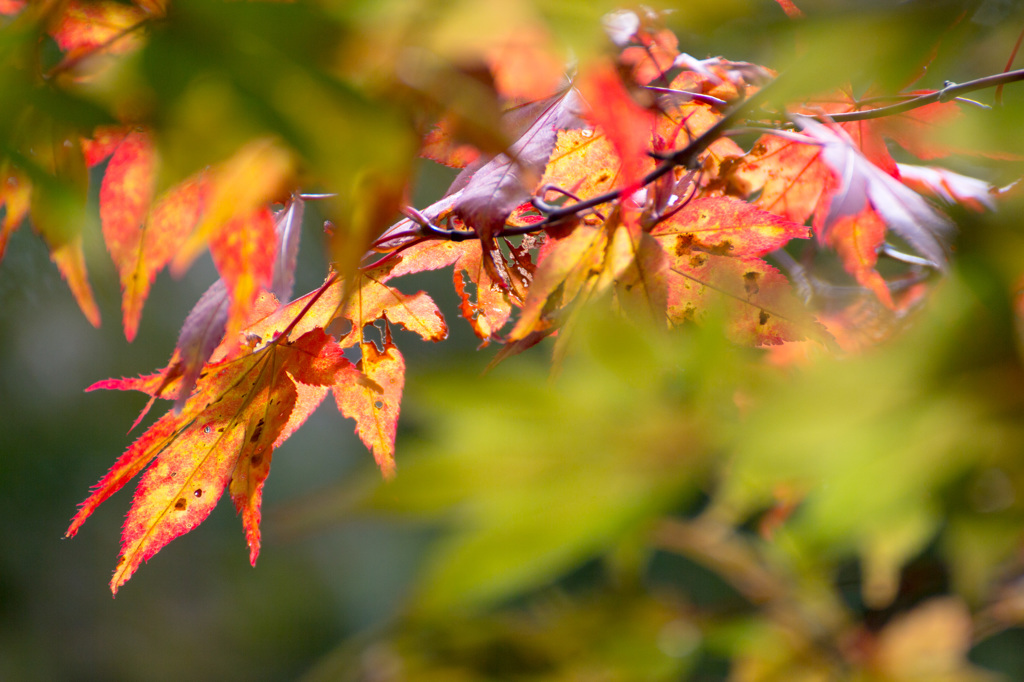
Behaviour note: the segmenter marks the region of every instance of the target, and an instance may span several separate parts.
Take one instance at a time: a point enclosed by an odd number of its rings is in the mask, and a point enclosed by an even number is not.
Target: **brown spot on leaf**
[[[694,235],[691,233],[683,233],[676,238],[675,252],[677,256],[682,256],[688,253],[694,241]]]
[[[193,493],[193,497],[199,498],[201,497],[203,493],[202,489],[196,489]]]
[[[261,465],[263,460],[263,457],[261,453],[258,453],[253,455],[250,461],[252,467],[257,467]]]
[[[256,426],[250,439],[250,442],[255,443],[257,442],[262,432],[265,421],[262,417]]]
[[[184,511],[187,507],[187,501],[183,498],[179,498],[176,502],[174,506],[175,510]]]
[[[759,325],[766,325],[770,317],[768,313],[763,310],[761,310],[759,314]]]
[[[755,271],[748,271],[743,275],[744,283],[744,287],[747,295],[753,295],[759,293],[759,280],[762,274]]]
[[[704,265],[708,260],[708,256],[702,253],[699,253],[692,255],[689,261],[690,266],[694,268],[698,268]]]

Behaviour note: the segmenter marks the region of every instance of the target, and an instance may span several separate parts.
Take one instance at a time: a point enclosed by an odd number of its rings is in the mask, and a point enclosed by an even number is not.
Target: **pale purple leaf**
[[[939,212],[917,193],[870,162],[843,132],[832,129],[808,117],[793,116],[797,123],[806,134],[822,145],[822,158],[835,174],[839,184],[824,222],[825,233],[840,217],[858,214],[868,202],[892,231],[903,239],[936,267],[944,267],[947,257],[945,243],[954,229],[951,221]]]
[[[509,148],[507,153],[500,154],[479,168],[465,184],[454,208],[455,213],[486,242],[500,230],[513,210],[530,198],[534,185],[542,175],[556,141],[558,131],[583,126],[581,98],[575,89],[571,88],[564,93],[543,103],[529,127]],[[528,115],[535,115],[531,108]]]
[[[186,317],[177,342],[182,371],[182,378],[174,409],[180,412],[194,388],[199,375],[224,335],[231,299],[226,285],[223,279],[219,279],[209,287]]]
[[[922,190],[940,198],[950,204],[962,204],[977,210],[985,208],[995,210],[995,198],[1000,192],[993,184],[980,179],[956,173],[943,168],[904,164],[897,164],[902,180],[913,188]]]
[[[305,202],[299,197],[295,195],[288,203],[275,217],[275,227],[277,238],[277,248],[272,281],[271,290],[280,302],[290,301],[293,292],[295,275]]]

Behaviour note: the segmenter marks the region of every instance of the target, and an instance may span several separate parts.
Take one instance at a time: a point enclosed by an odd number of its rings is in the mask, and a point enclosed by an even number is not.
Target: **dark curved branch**
[[[1024,69],[1018,69],[957,84],[953,83],[948,84],[940,90],[925,95],[921,95],[896,104],[862,111],[833,114],[828,117],[833,121],[839,123],[863,120],[868,120],[902,113],[931,104],[950,101],[966,93],[1004,84],[1024,80]]]
[[[914,96],[894,104],[861,111],[832,114],[827,117],[832,121],[839,123],[875,119],[899,114],[934,103],[952,101],[967,93],[1024,80],[1024,68],[959,83],[947,83],[942,89],[924,95]],[[735,126],[736,122],[764,101],[770,83],[735,106],[710,128],[683,148],[668,154],[652,154],[661,163],[640,181],[640,186],[648,186],[678,166],[691,167],[708,147]],[[538,232],[603,204],[621,199],[627,190],[617,189],[564,206],[553,208],[543,204],[533,204],[545,215],[542,221],[529,225],[507,228],[494,236],[514,236]],[[474,230],[445,230],[431,225],[422,236],[459,242],[479,238]],[[779,129],[766,127],[765,132]]]

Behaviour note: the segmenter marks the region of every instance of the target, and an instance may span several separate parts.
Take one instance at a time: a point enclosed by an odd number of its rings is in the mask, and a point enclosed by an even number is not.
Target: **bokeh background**
[[[104,324],[98,331],[85,322],[38,237],[26,228],[12,236],[0,273],[0,680],[358,680],[759,680],[990,679],[969,663],[1024,680],[1020,595],[1024,493],[1023,391],[1014,297],[1023,256],[1020,192],[1011,192],[995,217],[959,213],[958,264],[913,324],[862,357],[827,360],[799,376],[765,367],[761,352],[729,346],[712,316],[706,326],[665,337],[597,312],[583,317],[559,375],[549,375],[550,346],[543,345],[483,376],[495,349],[482,349],[458,315],[448,272],[403,279],[403,291],[428,290],[448,316],[452,337],[435,347],[403,333],[396,338],[410,368],[398,441],[399,478],[384,486],[352,428],[328,403],[277,452],[264,496],[264,542],[258,565],[250,568],[241,526],[226,502],[198,529],[158,553],[112,600],[107,586],[132,485],[104,504],[71,541],[61,539],[77,504],[136,435],[124,433],[145,401],[141,395],[82,391],[95,380],[150,372],[166,362],[188,309],[217,275],[206,259],[181,278],[158,277],[135,342],[127,345],[119,326],[119,288],[93,217],[82,232]],[[944,41],[919,85],[931,87],[1002,71],[1024,22],[1018,2],[797,3],[810,14],[797,35],[774,2],[691,3],[666,17],[688,52],[789,67],[789,87],[799,94],[846,81],[896,90],[921,71],[922,56],[940,38]],[[1005,186],[1021,173],[1024,85],[1010,85],[1002,109],[969,117],[948,135],[987,155],[956,157],[954,167]],[[296,292],[314,289],[326,274],[323,218],[312,205],[306,218]],[[605,8],[565,1],[542,15],[581,52],[600,34],[572,22],[596,21]],[[387,12],[408,18],[432,3],[396,3],[381,9],[334,10],[329,16],[376,28]],[[417,166],[415,204],[422,207],[442,193],[452,173],[425,163]],[[758,520],[789,494],[805,503],[773,537],[758,535]],[[475,28],[501,16],[502,8],[462,2],[437,23],[475,15]],[[87,210],[96,216],[96,176]]]

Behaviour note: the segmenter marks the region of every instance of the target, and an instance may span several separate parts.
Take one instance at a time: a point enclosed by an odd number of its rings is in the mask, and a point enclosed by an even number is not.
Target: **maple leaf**
[[[811,234],[809,228],[732,197],[702,197],[692,201],[660,223],[652,230],[652,234],[661,238],[675,235],[675,243],[664,239],[667,247],[677,251],[688,248],[721,255],[740,256],[761,256],[784,246],[792,239],[807,239]]]
[[[180,411],[201,369],[225,334],[233,339],[246,322],[260,290],[273,285],[277,293],[291,295],[299,230],[295,228],[295,216],[301,221],[301,208],[293,208],[293,201],[278,222],[265,203],[277,195],[291,170],[291,156],[272,140],[255,140],[218,168],[187,179],[162,195],[150,209],[157,160],[148,134],[108,128],[98,131],[89,148],[89,161],[97,163],[113,152],[101,189],[101,215],[107,247],[119,269],[123,291],[124,327],[128,341],[134,338],[144,302],[156,274],[169,263],[177,275],[193,260],[200,246],[207,243],[222,278],[204,296],[185,320],[176,348],[177,376],[185,377],[177,396]]]
[[[437,342],[447,338],[448,328],[440,311],[432,299],[423,290],[409,296],[394,288],[374,280],[364,274],[359,277],[358,286],[338,310],[338,315],[354,323],[352,331],[339,342],[344,346],[350,345],[362,338],[362,327],[382,318],[393,324],[398,324],[427,340]]]
[[[296,382],[328,386],[348,364],[339,346],[321,330],[312,330],[292,341],[280,338],[262,348],[208,365],[184,411],[166,413],[122,455],[80,508],[65,535],[72,537],[96,508],[156,458],[141,479],[122,533],[122,554],[110,586],[114,593],[147,560],[173,539],[191,530],[206,518],[229,483],[236,506],[241,512],[253,563],[259,551],[259,509],[262,488],[272,451],[291,422],[307,417],[311,409],[294,410],[298,397]],[[138,382],[107,383],[106,388],[139,389]]]
[[[836,250],[847,272],[853,275],[857,282],[874,292],[880,301],[889,308],[895,309],[896,307],[884,278],[875,269],[878,258],[878,250],[884,242],[886,227],[877,212],[866,206],[859,214],[841,216],[832,224],[825,241]]]
[[[5,213],[3,221],[0,225],[0,261],[3,258],[10,235],[18,228],[29,211],[31,192],[31,185],[21,172],[6,162],[0,168],[0,208],[5,208]]]
[[[544,99],[551,96],[564,86],[564,65],[553,52],[550,37],[541,25],[529,25],[519,29],[507,37],[490,46],[485,53],[484,58],[494,78],[495,89],[502,97],[515,101]]]
[[[943,168],[905,164],[898,164],[901,181],[916,191],[932,195],[951,205],[961,205],[976,211],[995,210],[995,199],[1003,190],[983,180],[960,174]]]
[[[651,142],[651,135],[655,120],[652,113],[642,108],[633,100],[625,89],[620,78],[610,63],[603,63],[583,76],[579,85],[580,91],[589,106],[585,117],[600,128],[612,144],[621,161],[622,171],[621,181],[626,193],[630,193],[639,187],[640,182],[648,168],[648,152]]]
[[[826,234],[836,219],[842,216],[858,214],[868,202],[885,222],[888,228],[904,239],[936,267],[942,267],[947,259],[943,242],[953,229],[950,221],[929,205],[923,198],[867,160],[841,133],[834,132],[824,125],[805,117],[797,117],[798,124],[815,140],[822,144],[821,158],[833,170],[839,183],[837,189],[829,196],[828,213],[823,217],[822,233]]]
[[[129,134],[130,129],[124,126],[99,126],[92,133],[91,137],[81,139],[81,146],[87,166],[91,168],[97,165],[113,154],[125,136]]]
[[[16,14],[22,10],[27,4],[27,0],[0,0],[0,14],[7,15],[11,15]]]
[[[826,190],[826,184],[832,177],[832,172],[820,159],[821,147],[774,135],[765,135],[758,139],[749,153],[733,166],[729,178],[743,195],[761,191],[754,204],[763,209],[775,213],[796,223],[804,223],[814,214]]]
[[[478,243],[468,243],[468,247],[455,265],[453,272],[454,285],[460,298],[460,311],[465,319],[469,322],[474,332],[486,345],[506,323],[510,316],[512,307],[511,296],[517,295],[509,289],[504,288],[491,279],[484,264],[482,246]],[[471,296],[466,287],[469,281],[475,286],[475,299]],[[503,258],[500,253],[491,256],[493,261],[504,263]]]
[[[753,346],[774,345],[787,341],[799,340],[818,334],[818,329],[791,292],[789,282],[778,270],[761,259],[749,257],[736,258],[681,249],[669,255],[669,268],[675,276],[668,278],[668,318],[674,324],[697,321],[709,311],[721,306],[725,309],[728,335],[737,342]]]
[[[276,238],[275,260],[270,290],[280,301],[286,301],[291,299],[293,291],[305,204],[300,197],[294,196],[274,217],[274,226]]]
[[[960,150],[945,142],[942,135],[936,134],[939,128],[950,124],[962,116],[963,111],[956,101],[933,103],[891,116],[887,116],[870,120],[881,136],[892,140],[918,158],[926,161],[947,156]],[[931,94],[934,90],[920,90],[907,93],[908,97]]]
[[[360,343],[362,357],[358,365],[339,375],[338,381],[331,387],[340,413],[356,421],[356,433],[371,452],[385,478],[393,478],[396,468],[394,456],[395,444],[402,392],[404,385],[405,364],[402,355],[392,341],[389,327],[385,322],[385,336],[383,350],[371,341]]]
[[[118,128],[97,132],[86,155],[87,162],[98,163],[112,153],[100,189],[100,214],[105,242],[119,273],[123,295],[124,331],[129,342],[135,337],[145,301],[154,278],[177,254],[179,248],[190,235],[203,214],[210,183],[206,175],[200,173],[165,191],[154,203],[153,198],[159,159],[148,131],[126,131]],[[246,267],[256,275],[258,284],[264,284],[266,267],[265,256],[259,263],[233,267],[224,263],[234,255],[215,240],[213,248],[218,265],[238,279]],[[251,291],[239,288],[236,294],[239,308],[251,303]],[[266,249],[263,235],[246,235],[243,229],[238,234],[254,237],[249,250]]]
[[[269,287],[272,281],[276,249],[276,237],[275,222],[270,209],[264,206],[253,211],[234,216],[228,220],[210,237],[209,246],[212,258],[231,295],[231,300],[226,327],[226,335],[233,336],[240,330],[257,295],[262,288]]]
[[[792,19],[803,18],[803,12],[790,0],[776,0],[787,16]]]
[[[269,203],[287,196],[285,191],[294,169],[294,156],[275,138],[262,138],[250,142],[237,151],[232,157],[208,172],[209,186],[202,218],[188,239],[179,247],[171,264],[172,273],[179,276],[198,255],[205,244],[215,242],[222,251],[221,256],[226,264],[243,267],[248,263],[245,255],[251,249],[260,249],[263,245],[243,245],[224,233],[231,231],[226,227],[232,220],[241,219],[250,227],[255,227],[253,221],[264,221],[264,216],[256,217]],[[244,271],[234,273],[244,280]],[[249,289],[249,282],[242,284]]]
[[[47,126],[48,130],[36,129],[31,132],[37,136],[30,145],[29,162],[36,164],[32,185],[29,195],[30,211],[33,226],[43,237],[50,251],[51,260],[56,264],[87,320],[94,326],[100,326],[100,314],[88,278],[82,243],[81,230],[88,189],[88,176],[79,136],[57,125]]]
[[[444,118],[424,136],[420,150],[420,156],[453,168],[465,168],[478,159],[481,152],[473,145],[456,141],[453,134],[456,124],[454,117],[449,116]]]
[[[326,328],[340,318],[351,323],[351,329],[340,336],[339,345],[347,348],[363,341],[362,331],[365,326],[385,318],[390,324],[397,324],[427,340],[437,342],[447,338],[448,328],[441,312],[430,296],[423,291],[408,295],[374,278],[373,272],[359,272],[349,286],[351,293],[347,293],[345,282],[333,275],[318,289],[268,314],[245,328],[245,334],[254,338],[271,339],[278,330],[291,325],[293,334],[300,334],[318,328]]]
[[[108,54],[122,54],[136,49],[140,44],[139,38],[129,30],[149,17],[147,12],[138,7],[108,0],[95,1],[69,0],[61,8],[50,27],[50,33],[60,49],[72,58],[88,52],[101,51]]]
[[[181,385],[178,389],[176,409],[180,410],[188,397],[203,366],[210,358],[226,334],[229,341],[234,337],[227,329],[233,307],[239,317],[247,314],[248,305],[236,286],[236,293],[231,297],[228,280],[222,277],[209,287],[189,313],[180,331],[175,350],[177,365],[176,376],[181,375]],[[275,218],[274,229],[277,245],[272,270],[271,292],[280,300],[290,298],[292,292],[303,208],[302,200],[294,199]],[[268,234],[257,235],[263,240],[255,252],[260,261],[257,267],[224,267],[234,278],[243,277],[254,269],[262,281],[267,280],[268,254],[267,244]],[[188,216],[191,207],[203,203],[186,196],[180,204],[172,204],[171,214],[176,215],[172,207],[177,207]],[[265,214],[257,217],[265,221]],[[266,224],[258,226],[266,230]]]
[[[613,261],[619,261],[608,270],[615,284],[619,305],[629,312],[636,312],[660,328],[665,328],[667,324],[667,282],[669,274],[669,260],[660,242],[641,227],[638,211],[623,208],[623,221],[615,230],[609,250]]]
[[[672,325],[695,321],[716,305],[724,306],[727,312],[728,332],[735,340],[751,345],[772,345],[816,334],[819,330],[791,293],[788,279],[758,257],[782,247],[791,240],[810,237],[808,228],[730,197],[704,197],[693,201],[654,228],[651,234],[661,245],[667,256],[667,316]]]
[[[570,193],[581,201],[610,192],[618,184],[621,171],[621,160],[609,138],[592,129],[559,131],[555,147],[539,184],[543,187],[557,187]]]
[[[473,173],[453,207],[454,214],[475,230],[488,254],[494,246],[494,238],[514,209],[528,200],[543,172],[556,141],[557,131],[579,126],[581,108],[577,91],[571,87],[564,93],[545,102],[543,110],[506,153],[500,154]],[[502,281],[501,275],[491,259],[485,256],[485,264],[492,279]]]
[[[550,240],[538,256],[537,269],[520,314],[508,336],[510,341],[521,341],[536,332],[540,332],[550,327],[550,312],[559,310],[575,299],[595,272],[600,272],[603,266],[608,237],[604,226],[595,226],[583,223],[563,238]]]
[[[942,267],[946,258],[944,243],[950,232],[950,222],[899,180],[900,170],[889,155],[877,130],[847,123],[842,130],[834,131],[805,117],[797,117],[806,130],[813,130],[810,144],[779,136],[764,136],[756,143],[749,156],[730,167],[728,180],[745,193],[761,190],[755,204],[797,222],[804,222],[813,216],[813,227],[820,240],[836,249],[846,270],[861,284],[875,293],[887,307],[895,306],[887,285],[875,268],[878,250],[884,246],[886,231],[892,230],[937,267]],[[847,130],[853,131],[883,165],[873,163],[847,134]],[[891,173],[884,170],[886,165],[891,166]]]
[[[963,113],[955,102],[938,102],[894,115],[838,123],[838,128],[843,131],[855,147],[861,151],[872,163],[893,177],[899,178],[897,163],[890,153],[886,140],[892,140],[919,158],[930,159],[948,155],[953,151],[934,140],[934,131],[937,126],[950,123]],[[829,116],[860,112],[874,108],[876,100],[869,96],[859,100],[845,89],[825,98],[809,102],[806,106],[798,107],[794,113],[817,116],[823,113]],[[905,97],[929,94],[935,91],[918,91],[909,93]]]
[[[621,10],[605,15],[604,24],[606,32],[615,44],[624,47],[619,56],[620,61],[632,68],[632,79],[638,84],[648,84],[662,77],[673,66],[678,53],[678,39],[672,31],[654,25],[658,17],[649,10],[643,12],[643,20],[637,13],[630,10]]]

